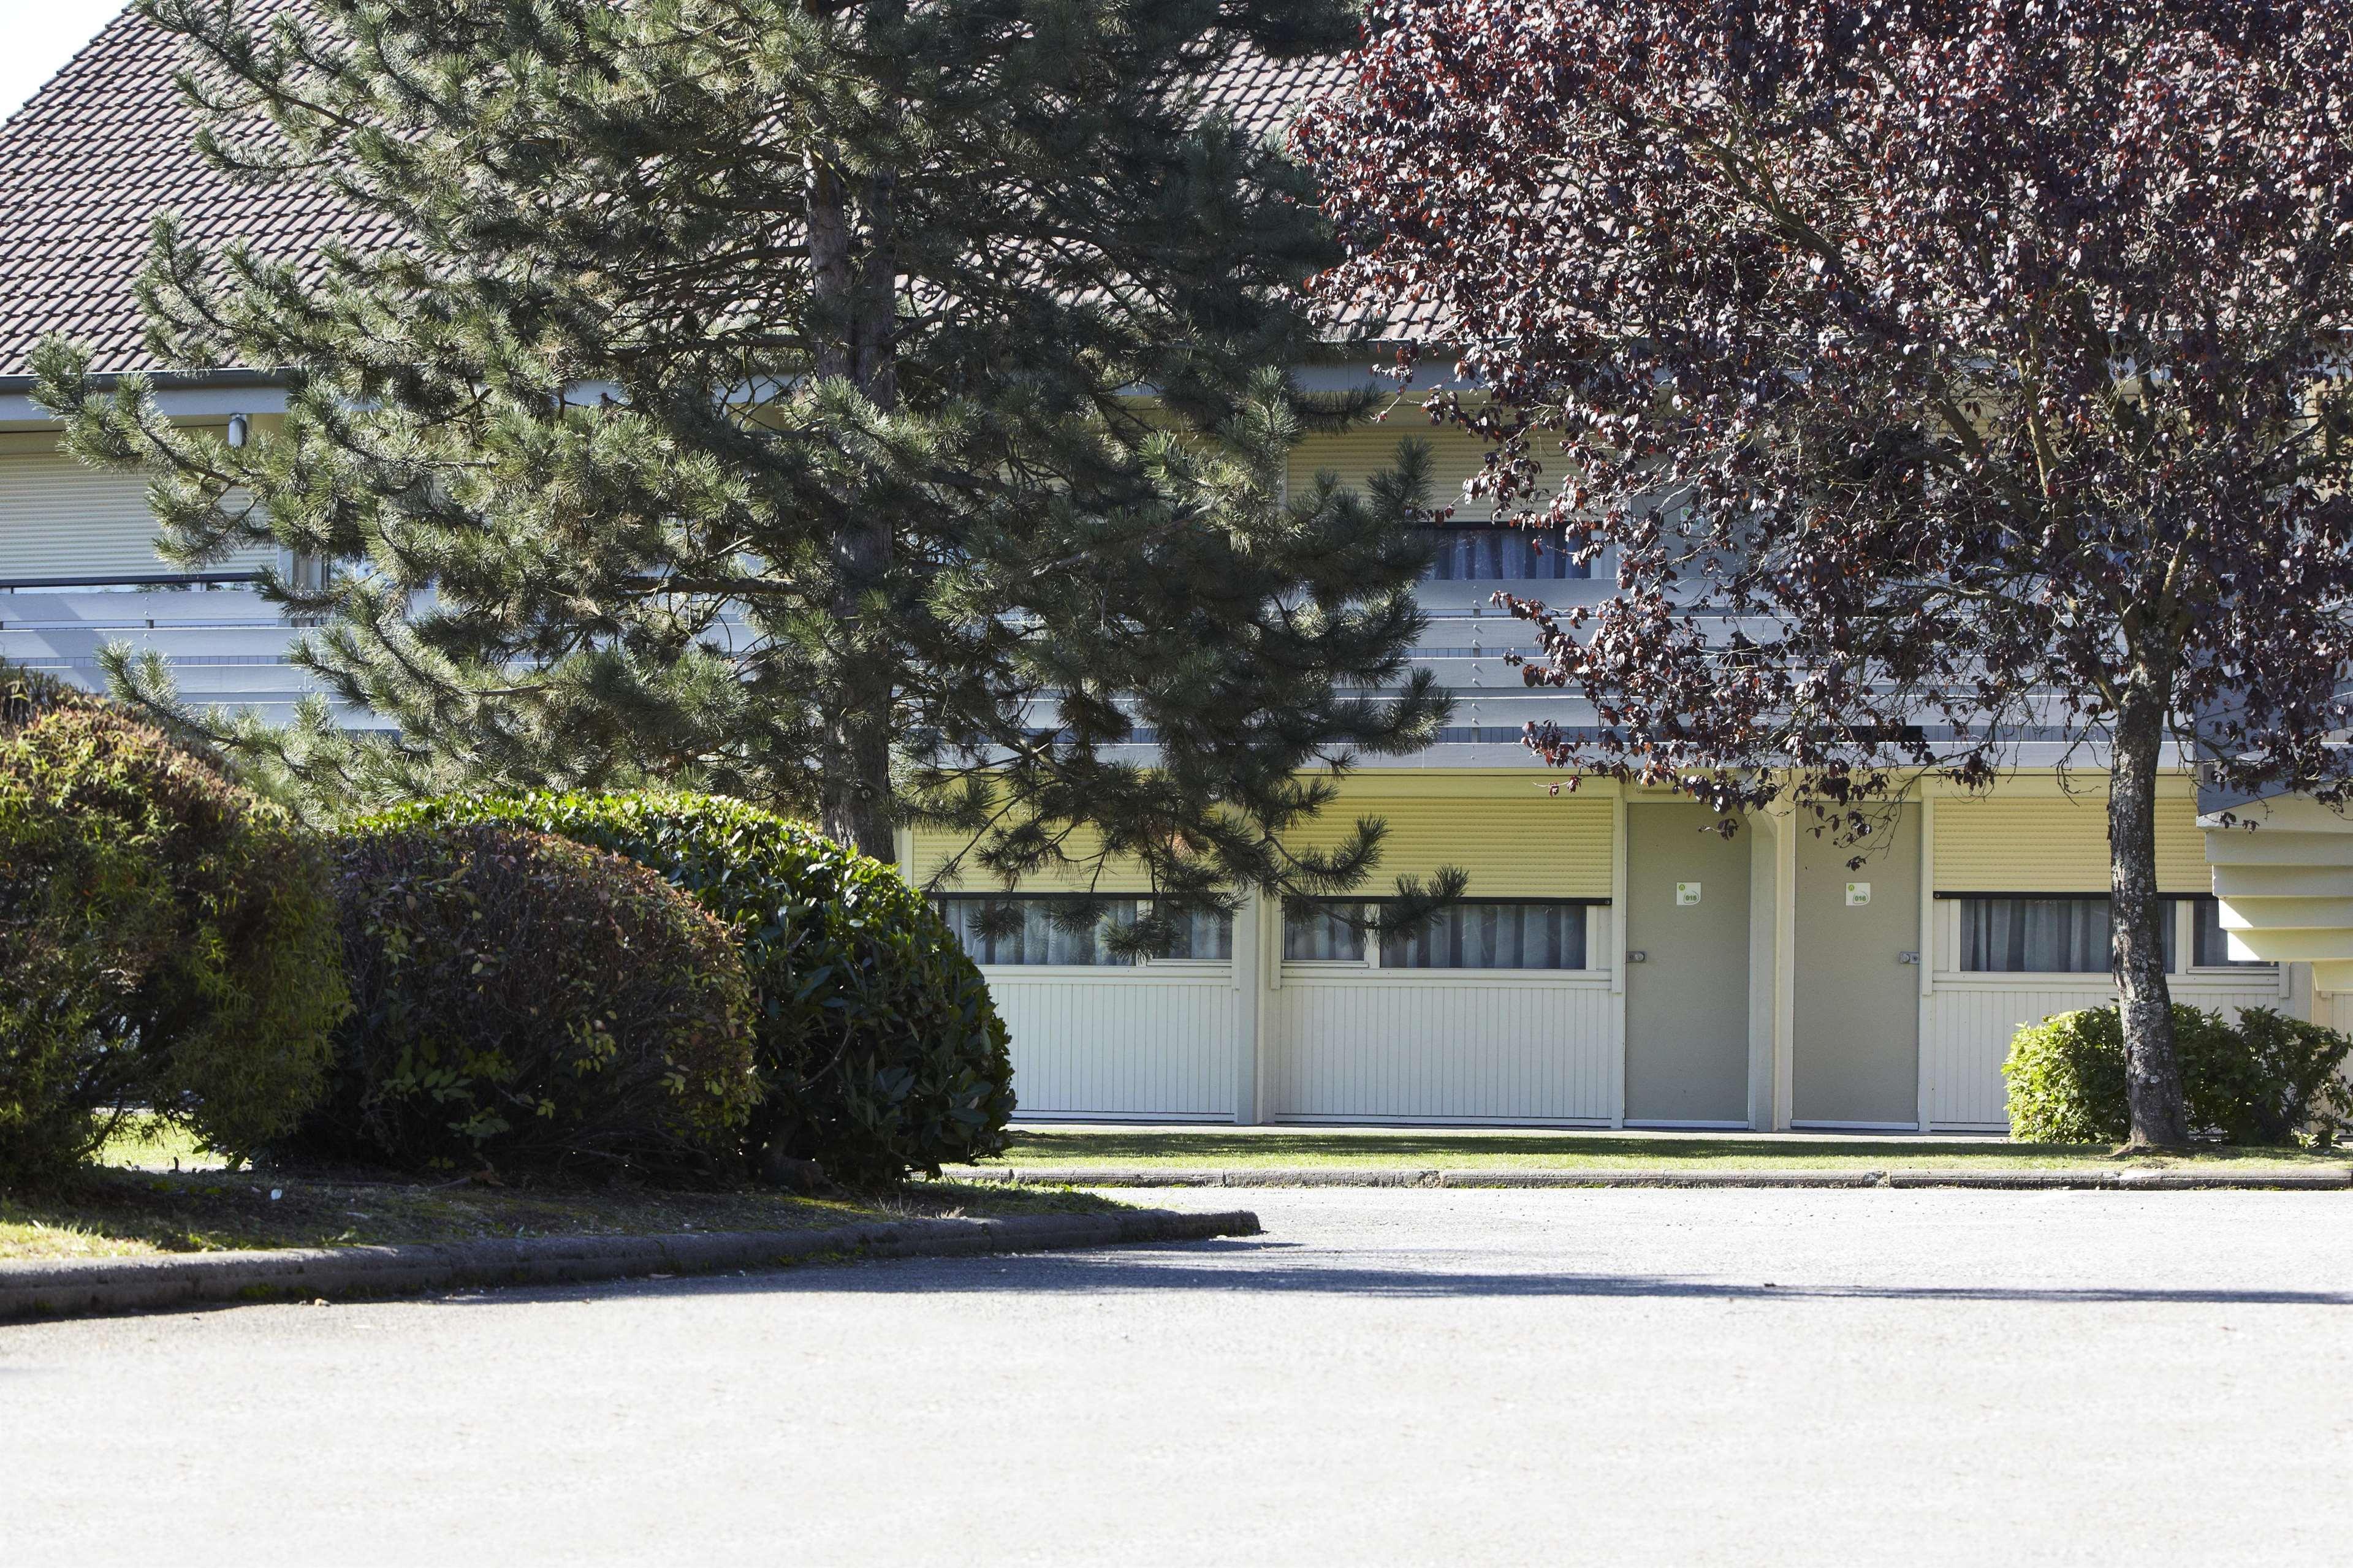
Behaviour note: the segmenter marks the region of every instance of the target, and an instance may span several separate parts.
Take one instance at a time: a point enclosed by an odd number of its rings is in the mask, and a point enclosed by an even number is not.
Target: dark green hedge
[[[694,897],[733,929],[755,988],[760,1064],[767,1096],[746,1131],[747,1153],[763,1164],[779,1158],[813,1158],[839,1181],[876,1184],[1001,1152],[1014,1103],[1007,1037],[981,975],[935,910],[892,868],[770,813],[733,801],[683,795],[538,794],[517,798],[446,798],[387,813],[384,822],[499,821],[543,830],[633,858]]]
[[[89,1155],[122,1106],[143,1102],[216,1151],[245,1155],[286,1132],[319,1093],[328,1057],[328,1031],[345,1009],[327,862],[320,843],[280,809],[229,781],[214,762],[100,702],[0,668],[0,1182],[58,1176]]]
[[[2176,1004],[2172,1011],[2189,1125],[2229,1143],[2256,1145],[2333,1142],[2348,1125],[2353,1100],[2338,1073],[2353,1044],[2342,1034],[2263,1008],[2244,1009],[2234,1023],[2214,1013]],[[2121,1143],[2130,1133],[2120,1012],[2114,1005],[2057,1015],[2017,1032],[2003,1067],[2012,1137],[2035,1142]]]
[[[338,849],[336,886],[353,1010],[339,1032],[331,1090],[286,1147],[298,1156],[425,1169],[680,1172],[731,1163],[738,1131],[758,1099],[749,1025],[749,985],[724,927],[659,878],[625,859],[543,834],[487,826],[373,827],[347,837]]]

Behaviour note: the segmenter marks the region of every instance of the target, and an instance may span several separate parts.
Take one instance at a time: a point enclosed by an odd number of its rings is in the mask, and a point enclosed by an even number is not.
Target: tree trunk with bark
[[[830,549],[836,581],[830,605],[836,637],[833,686],[823,697],[827,753],[819,784],[821,826],[828,836],[886,863],[896,862],[892,762],[898,674],[888,607],[895,542],[892,518],[853,499],[834,533]],[[896,279],[892,244],[893,182],[886,173],[867,176],[854,197],[847,182],[823,156],[811,156],[809,185],[809,250],[816,294],[826,303],[818,319],[830,331],[815,359],[818,376],[849,381],[882,414],[895,410],[897,396],[893,338]]]
[[[2160,673],[2137,670],[2116,716],[2108,814],[2111,870],[2112,973],[2120,994],[2132,1146],[2163,1148],[2183,1145],[2189,1138],[2167,976],[2162,925],[2167,910],[2157,884],[2155,838],[2158,778],[2169,682]]]

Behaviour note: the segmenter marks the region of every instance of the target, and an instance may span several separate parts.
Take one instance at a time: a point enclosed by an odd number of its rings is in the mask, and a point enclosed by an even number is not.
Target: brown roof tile
[[[194,117],[171,78],[183,62],[182,42],[130,10],[113,21],[0,129],[0,376],[26,374],[33,349],[46,334],[61,333],[90,348],[98,372],[155,369],[132,287],[145,260],[153,215],[168,211],[180,217],[190,238],[216,244],[241,239],[273,256],[298,258],[331,238],[369,244],[375,223],[324,193],[298,185],[259,189],[237,184],[206,165],[193,146]],[[1261,134],[1282,136],[1303,104],[1343,79],[1337,58],[1282,62],[1249,56],[1206,85],[1206,106]],[[1360,336],[1363,322],[1344,321],[1339,336]]]

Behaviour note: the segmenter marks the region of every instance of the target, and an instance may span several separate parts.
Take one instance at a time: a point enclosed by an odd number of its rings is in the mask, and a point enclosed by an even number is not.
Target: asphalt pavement
[[[2353,1529],[2353,1195],[2291,1193],[1270,1190],[1248,1193],[1264,1237],[1092,1252],[806,1267],[784,1272],[329,1306],[272,1305],[0,1328],[0,1560],[16,1568],[57,1564],[626,1563],[2244,1563],[2342,1554]],[[1171,1207],[1233,1206],[1235,1194],[1152,1194]]]

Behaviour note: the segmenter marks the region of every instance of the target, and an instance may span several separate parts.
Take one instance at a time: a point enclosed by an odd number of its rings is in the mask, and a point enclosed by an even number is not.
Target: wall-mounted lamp
[[[248,416],[241,412],[230,416],[227,426],[227,445],[233,448],[240,448],[246,445],[249,427]]]

